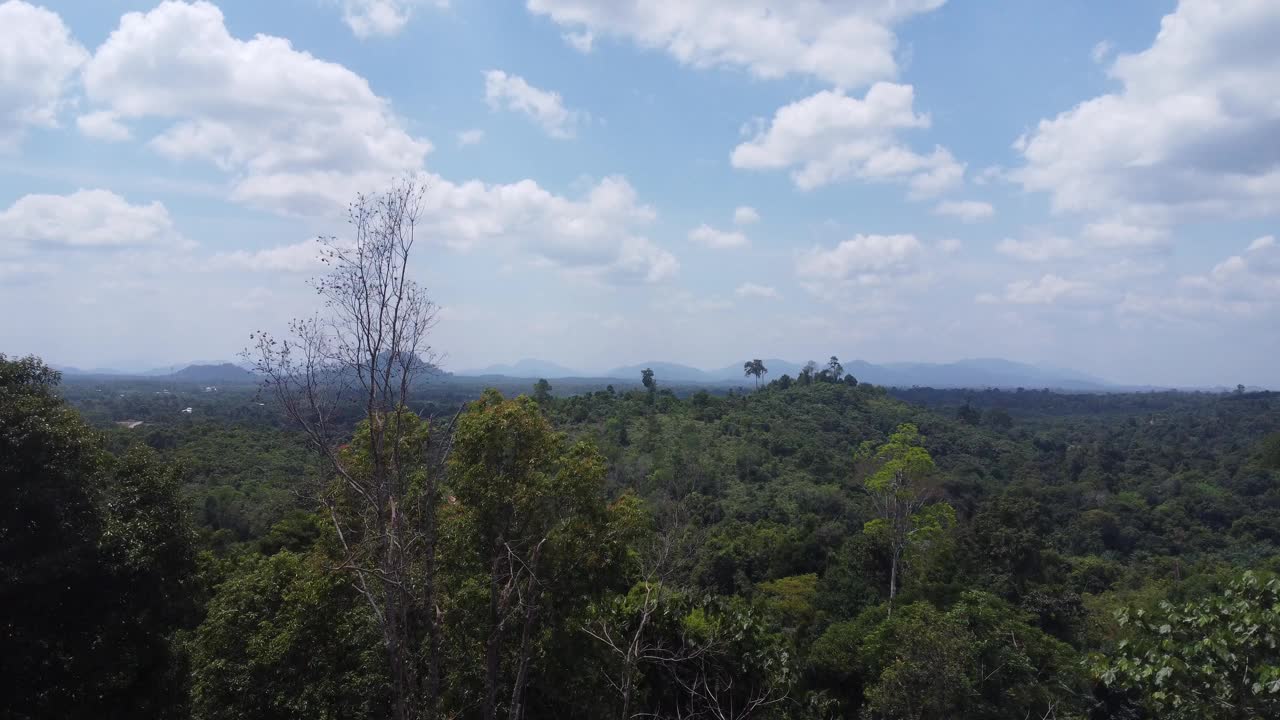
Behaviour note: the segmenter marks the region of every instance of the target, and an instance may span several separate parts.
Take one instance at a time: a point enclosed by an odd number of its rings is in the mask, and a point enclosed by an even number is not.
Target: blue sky
[[[1280,385],[1280,231],[1280,4],[1271,0],[1060,2],[932,0],[533,0],[497,4],[454,0],[281,0],[273,2],[0,2],[0,338],[0,352],[37,353],[62,365],[142,367],[233,356],[254,328],[279,329],[317,304],[304,281],[318,271],[312,237],[345,232],[342,208],[354,195],[411,175],[427,187],[417,274],[443,309],[433,342],[455,370],[535,356],[587,371],[658,358],[712,368],[751,357],[940,361],[989,355],[1073,368],[1127,383]]]

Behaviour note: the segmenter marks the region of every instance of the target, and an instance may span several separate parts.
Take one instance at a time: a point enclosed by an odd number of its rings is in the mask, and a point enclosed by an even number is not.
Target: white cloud
[[[619,282],[662,282],[676,275],[680,265],[674,256],[641,234],[641,228],[657,217],[652,207],[640,203],[633,187],[623,177],[607,177],[595,184],[581,199],[575,200],[552,194],[530,179],[511,184],[488,185],[475,180],[457,184],[431,174],[421,177],[425,188],[422,228],[425,237],[437,239],[461,251],[485,245],[494,250],[504,247],[527,254],[542,264],[592,279]]]
[[[978,201],[945,201],[940,203],[935,207],[934,214],[953,217],[965,222],[970,223],[990,218],[995,214],[995,208],[989,203]]]
[[[485,73],[485,89],[486,99],[491,108],[523,113],[532,119],[552,137],[565,139],[573,137],[583,114],[566,108],[560,93],[542,90],[531,85],[522,77],[506,73],[500,70],[491,70]]]
[[[930,123],[928,116],[914,113],[914,89],[908,85],[877,83],[869,89],[863,99],[848,96],[839,91],[823,91],[780,108],[766,128],[762,127],[751,139],[737,146],[730,156],[735,168],[762,170],[792,168],[792,179],[797,187],[808,190],[851,177],[868,182],[894,181],[907,183],[915,197],[934,195],[962,181],[965,168],[941,145],[926,155],[918,154],[902,144],[896,136],[898,130],[927,128]]]
[[[1001,166],[993,165],[984,168],[972,177],[974,184],[982,186],[1005,180],[1008,173],[1007,169]]]
[[[459,146],[465,147],[470,145],[474,145],[480,143],[484,139],[485,133],[482,129],[469,129],[464,131],[459,132],[457,136]]]
[[[1166,245],[1168,234],[1163,228],[1136,224],[1113,220],[1091,223],[1085,226],[1083,234],[1095,246],[1106,248],[1131,249],[1154,248]]]
[[[1090,269],[1090,275],[1096,279],[1108,281],[1126,281],[1137,278],[1158,276],[1166,271],[1166,265],[1163,261],[1149,257],[1137,258],[1130,258],[1126,257],[1096,265]]]
[[[1219,263],[1206,275],[1182,278],[1183,286],[1206,290],[1219,297],[1237,300],[1280,300],[1280,247],[1273,236],[1265,236],[1252,241],[1243,255],[1234,255]]]
[[[690,241],[710,248],[721,249],[744,247],[749,245],[749,240],[743,233],[735,231],[721,231],[706,224],[702,224],[689,232],[688,237]]]
[[[127,13],[85,67],[84,84],[90,105],[123,128],[132,120],[147,119],[146,128],[158,125],[163,129],[149,140],[150,148],[176,161],[197,160],[209,162],[233,175],[232,199],[289,213],[325,215],[345,206],[356,191],[380,188],[397,176],[420,169],[431,143],[410,136],[391,112],[387,101],[374,93],[365,79],[345,68],[294,49],[285,39],[260,34],[245,42],[229,35],[218,7],[207,2],[162,4],[148,13]]]
[[[1109,41],[1103,40],[1095,44],[1090,52],[1090,56],[1094,63],[1102,63],[1110,56],[1114,48],[1113,44]]]
[[[781,296],[777,289],[771,286],[767,286],[749,282],[740,285],[735,291],[735,295],[744,298],[758,298],[779,299]]]
[[[129,129],[121,123],[112,111],[99,111],[82,115],[77,118],[77,126],[80,132],[86,136],[113,142],[131,139],[132,135]]]
[[[742,226],[754,224],[760,222],[760,215],[753,207],[747,206],[740,206],[735,209],[734,213],[733,220],[736,225]]]
[[[20,142],[29,127],[56,127],[59,112],[66,103],[65,95],[72,75],[88,57],[88,53],[71,35],[69,30],[56,13],[18,0],[11,0],[0,5],[0,150],[11,148]]]
[[[1037,280],[1023,280],[1010,283],[1001,297],[989,294],[978,295],[977,301],[981,303],[995,303],[1002,302],[1027,305],[1049,305],[1064,299],[1081,298],[1092,295],[1094,288],[1090,283],[1065,279],[1055,274],[1046,274]]]
[[[651,307],[664,314],[699,315],[724,312],[734,307],[733,301],[719,297],[699,297],[687,290],[682,289],[673,292],[665,293],[654,300]]]
[[[343,0],[343,19],[356,36],[363,39],[374,36],[391,36],[399,33],[410,19],[415,7],[428,5],[443,9],[449,6],[448,0]]]
[[[629,38],[641,46],[664,50],[683,63],[696,67],[742,67],[761,78],[776,78],[791,74],[809,75],[842,87],[854,87],[897,76],[895,24],[940,7],[946,0],[859,0],[855,2],[830,2],[826,0],[791,0],[782,4],[765,0],[527,0],[528,9],[570,30]]]
[[[1121,314],[1154,319],[1176,324],[1191,321],[1218,324],[1225,319],[1260,319],[1273,324],[1273,319],[1280,310],[1280,247],[1273,236],[1265,236],[1252,241],[1243,254],[1231,256],[1218,263],[1208,273],[1183,277],[1173,291],[1156,294],[1136,291],[1127,293],[1118,307]],[[1260,330],[1265,336],[1269,327]]]
[[[895,280],[907,280],[919,275],[919,267],[925,248],[914,235],[895,235],[857,235],[830,248],[815,247],[801,254],[797,259],[795,271],[805,288],[817,295],[831,298],[841,289],[883,286]]]
[[[106,190],[82,190],[66,195],[29,194],[20,198],[0,214],[0,250],[8,254],[53,247],[74,248],[130,248],[147,246],[184,247],[191,245],[177,233],[165,205],[158,202],[142,205],[131,205],[125,198]]]
[[[563,39],[576,50],[584,54],[588,54],[593,50],[594,44],[594,36],[592,32],[587,31],[581,32],[567,32],[562,35]]]
[[[996,252],[1022,261],[1039,263],[1059,259],[1070,258],[1079,256],[1080,252],[1075,243],[1069,238],[1054,236],[1050,236],[1027,240],[1017,240],[1010,238],[1006,238],[996,245]]]
[[[1275,52],[1275,38],[1280,36],[1280,4],[1272,0],[1241,0],[1227,4],[1217,0],[1181,0],[1174,12],[1164,17],[1153,45],[1142,53],[1118,55],[1108,73],[1123,86],[1119,91],[1096,97],[1041,123],[1016,143],[1027,163],[1013,175],[1026,189],[1050,192],[1053,206],[1058,211],[1104,212],[1143,224],[1172,222],[1187,215],[1240,216],[1273,214],[1280,210],[1280,112],[1275,88],[1280,87],[1280,54]]]
[[[241,250],[213,255],[209,265],[215,269],[230,268],[260,271],[306,272],[319,270],[323,267],[322,258],[322,246],[315,240],[308,240],[293,244],[280,246],[254,251]]]

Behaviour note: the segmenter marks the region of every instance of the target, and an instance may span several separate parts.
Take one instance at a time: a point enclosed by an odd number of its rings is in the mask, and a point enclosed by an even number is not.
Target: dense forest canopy
[[[255,331],[244,354],[261,384],[206,385],[203,373],[178,373],[159,381],[88,379],[68,385],[38,358],[0,359],[0,583],[6,716],[418,720],[442,718],[903,719],[1264,718],[1280,714],[1280,394],[1264,392],[1068,395],[1045,391],[891,389],[860,381],[835,356],[769,380],[765,361],[743,362],[752,390],[674,392],[651,366],[639,369],[639,384],[560,394],[543,378],[513,393],[431,382],[438,359],[429,342],[438,309],[408,271],[424,191],[408,179],[385,194],[359,197],[349,210],[355,241],[323,240],[329,273],[313,282],[324,308],[279,335]]]
[[[529,385],[529,398],[507,399],[494,392],[469,402],[429,383],[407,397],[421,434],[450,433],[454,451],[439,472],[438,675],[441,716],[560,716],[968,718],[1082,717],[1270,717],[1278,711],[1276,555],[1280,546],[1280,395],[1270,393],[1065,395],[1047,392],[892,390],[820,377],[769,380],[756,392],[673,394],[655,376],[637,389],[558,396],[549,382]],[[105,381],[63,383],[35,359],[3,361],[4,587],[8,703],[15,717],[100,717],[107,702],[123,716],[222,717],[387,717],[395,698],[376,613],[345,572],[333,524],[310,490],[325,482],[326,468],[253,389],[173,385],[161,391]],[[903,457],[930,490],[898,547],[878,496]],[[360,453],[367,420],[343,418],[348,453]],[[509,466],[513,446],[530,459]]]

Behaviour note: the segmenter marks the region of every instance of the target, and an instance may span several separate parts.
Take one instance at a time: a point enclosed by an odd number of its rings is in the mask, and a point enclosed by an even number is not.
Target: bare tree
[[[382,194],[358,196],[349,209],[352,239],[320,238],[328,273],[312,282],[324,302],[324,310],[311,318],[294,321],[283,339],[257,331],[246,353],[264,379],[264,388],[327,464],[333,482],[322,483],[317,496],[327,510],[344,556],[339,567],[349,574],[380,625],[389,662],[395,720],[414,720],[434,714],[438,688],[440,644],[436,605],[436,471],[448,446],[430,442],[425,425],[407,406],[412,387],[437,359],[428,342],[438,308],[408,274],[424,189],[407,179]],[[345,448],[351,416],[360,414],[367,422],[367,438],[362,437],[360,452]],[[428,649],[425,673],[416,656],[424,628]]]
[[[623,599],[613,613],[601,614],[583,628],[587,634],[604,645],[618,660],[616,676],[605,669],[605,679],[620,697],[620,720],[628,720],[633,716],[632,707],[636,684],[642,664],[671,665],[695,660],[706,648],[682,644],[670,645],[652,631],[651,624],[667,599],[676,589],[676,580],[691,556],[695,531],[685,516],[683,503],[671,503],[659,517],[657,530],[639,549],[638,557],[639,573],[638,592]]]

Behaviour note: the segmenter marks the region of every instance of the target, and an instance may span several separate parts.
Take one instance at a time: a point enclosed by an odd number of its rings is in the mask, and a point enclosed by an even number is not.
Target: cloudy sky
[[[428,187],[417,273],[444,310],[434,341],[454,370],[536,356],[588,371],[653,358],[714,367],[751,357],[939,361],[992,356],[1070,367],[1122,382],[1280,385],[1280,2],[1273,0],[949,0],[304,0],[141,3],[117,0],[34,3],[0,2],[0,353],[36,353],[62,365],[142,367],[233,356],[256,328],[275,329],[316,306],[305,280],[316,272],[314,236],[344,233],[343,207],[355,195],[413,175]]]

